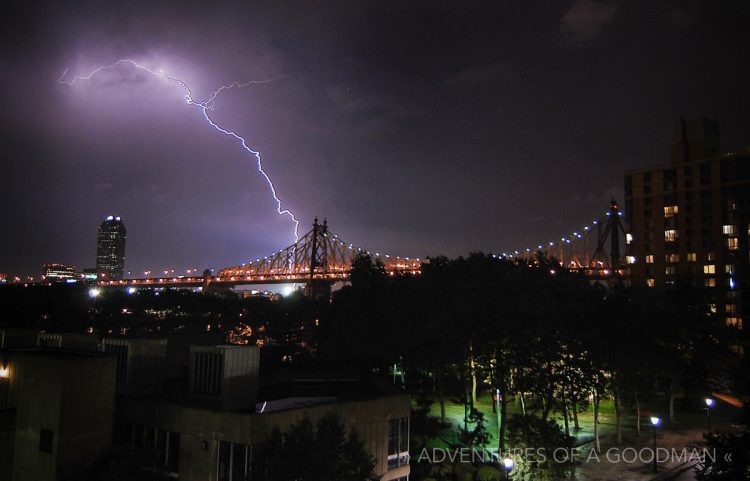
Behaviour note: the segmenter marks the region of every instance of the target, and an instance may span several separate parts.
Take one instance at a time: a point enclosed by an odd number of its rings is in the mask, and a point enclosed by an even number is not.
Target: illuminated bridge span
[[[627,243],[626,233],[622,223],[622,213],[616,201],[612,200],[610,208],[603,217],[563,237],[529,247],[496,255],[499,258],[533,261],[539,254],[557,259],[562,267],[581,273],[592,279],[602,279],[621,278],[626,274],[627,266],[631,259],[627,256],[622,256],[620,247],[623,237]]]
[[[348,281],[353,261],[358,254],[364,253],[381,262],[389,276],[421,274],[421,260],[417,258],[400,257],[368,251],[342,240],[335,234],[329,231],[326,220],[321,225],[316,218],[310,231],[293,244],[271,255],[231,267],[221,269],[214,275],[205,270],[203,276],[159,278],[146,278],[99,282],[103,286],[174,287],[224,286],[284,283],[309,283],[317,281],[328,283]]]
[[[362,252],[381,262],[389,276],[421,274],[421,260],[417,258],[400,257],[368,251],[344,241],[329,230],[325,220],[321,225],[316,218],[310,231],[293,244],[273,254],[238,265],[222,269],[214,274],[207,270],[200,276],[184,276],[103,281],[97,283],[102,286],[167,287],[232,287],[238,285],[304,283],[309,286],[315,283],[330,284],[348,281],[355,257]],[[619,279],[625,275],[628,262],[627,256],[621,256],[621,239],[626,236],[621,220],[622,214],[617,203],[613,200],[605,216],[564,237],[523,249],[494,255],[498,259],[528,262],[535,262],[539,254],[556,259],[562,267],[585,274],[589,278],[597,280]]]

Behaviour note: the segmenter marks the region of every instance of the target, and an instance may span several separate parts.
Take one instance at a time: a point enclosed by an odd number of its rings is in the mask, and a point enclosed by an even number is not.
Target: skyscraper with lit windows
[[[678,125],[670,163],[630,171],[625,174],[626,258],[633,286],[660,287],[679,284],[686,284],[706,289],[711,299],[711,311],[741,332],[750,313],[750,151],[721,153],[719,147],[719,127],[717,122],[704,118],[681,121]]]
[[[123,278],[125,258],[125,249],[127,234],[126,228],[120,217],[109,215],[100,226],[98,231],[96,264],[97,272],[99,279],[108,280],[119,280]]]

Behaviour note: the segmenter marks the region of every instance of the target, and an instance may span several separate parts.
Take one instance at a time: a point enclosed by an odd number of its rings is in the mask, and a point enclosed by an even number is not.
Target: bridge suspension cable
[[[599,270],[605,275],[618,274],[623,264],[623,259],[620,253],[620,237],[626,235],[621,219],[623,215],[616,201],[612,200],[609,211],[601,218],[593,221],[578,230],[554,240],[538,244],[534,247],[530,247],[494,255],[497,258],[531,261],[540,253],[548,257],[555,257],[562,266],[576,270]],[[609,252],[605,249],[609,239]],[[595,243],[591,243],[592,237]]]

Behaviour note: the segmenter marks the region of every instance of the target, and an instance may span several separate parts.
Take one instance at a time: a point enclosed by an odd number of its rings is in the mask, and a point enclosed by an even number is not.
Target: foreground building
[[[658,287],[683,283],[707,289],[711,299],[711,310],[725,320],[726,324],[743,330],[745,317],[750,311],[750,196],[750,150],[720,154],[718,123],[705,118],[679,122],[670,163],[629,171],[625,174],[625,198],[627,257],[632,285]]]
[[[97,239],[97,246],[96,265],[97,273],[100,279],[109,280],[120,280],[123,278],[125,259],[125,248],[127,236],[127,232],[124,224],[119,216],[113,216],[109,215],[99,227]]]
[[[52,481],[75,474],[91,465],[111,447],[115,401],[115,359],[98,352],[41,349],[32,345],[34,336],[27,332],[11,332],[3,329],[5,350],[0,351],[0,480],[25,481]]]
[[[202,481],[262,481],[265,477],[265,462],[257,453],[273,428],[284,430],[304,416],[314,421],[332,412],[339,416],[347,429],[356,429],[365,447],[375,461],[375,471],[382,481],[409,481],[410,397],[382,381],[294,371],[269,373],[265,380],[259,379],[259,346],[212,345],[211,335],[201,340],[197,335],[171,336],[165,339],[103,338],[92,336],[0,329],[0,480],[27,481],[54,481],[66,474],[81,472],[105,456],[113,445],[155,452],[159,470],[176,479]]]

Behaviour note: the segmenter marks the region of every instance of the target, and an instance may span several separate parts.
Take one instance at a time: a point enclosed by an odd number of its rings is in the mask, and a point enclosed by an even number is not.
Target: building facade
[[[69,279],[75,280],[80,276],[76,271],[75,266],[55,263],[50,264],[44,264],[42,272],[45,280],[53,282],[64,282]]]
[[[626,257],[632,285],[660,287],[681,284],[705,288],[709,295],[711,311],[725,319],[726,324],[742,330],[745,316],[750,312],[750,167],[750,151],[719,154],[719,125],[707,118],[680,122],[672,152],[671,163],[629,171],[625,174]]]
[[[409,481],[410,396],[381,380],[342,378],[340,373],[328,376],[319,371],[268,372],[263,386],[259,374],[260,347],[216,345],[212,335],[175,335],[165,338],[98,337],[94,335],[49,333],[28,329],[0,329],[0,480],[25,481],[55,481],[72,478],[104,460],[110,463],[112,452],[152,453],[155,458],[142,468],[185,481],[264,481],[267,471],[264,457],[259,455],[269,434],[276,428],[283,431],[304,417],[314,422],[331,412],[339,416],[347,431],[354,429],[375,463],[374,470],[382,481]]]
[[[125,251],[127,232],[124,224],[119,216],[113,216],[109,215],[100,226],[98,231],[97,244],[96,269],[99,279],[110,280],[119,280],[123,278],[125,259]]]
[[[115,408],[115,359],[100,353],[57,349],[53,350],[33,348],[32,336],[18,336],[25,333],[5,332],[6,339],[11,339],[18,350],[0,350],[0,479],[12,481],[58,481],[61,477],[75,475],[85,470],[107,452],[112,445],[113,419]]]

